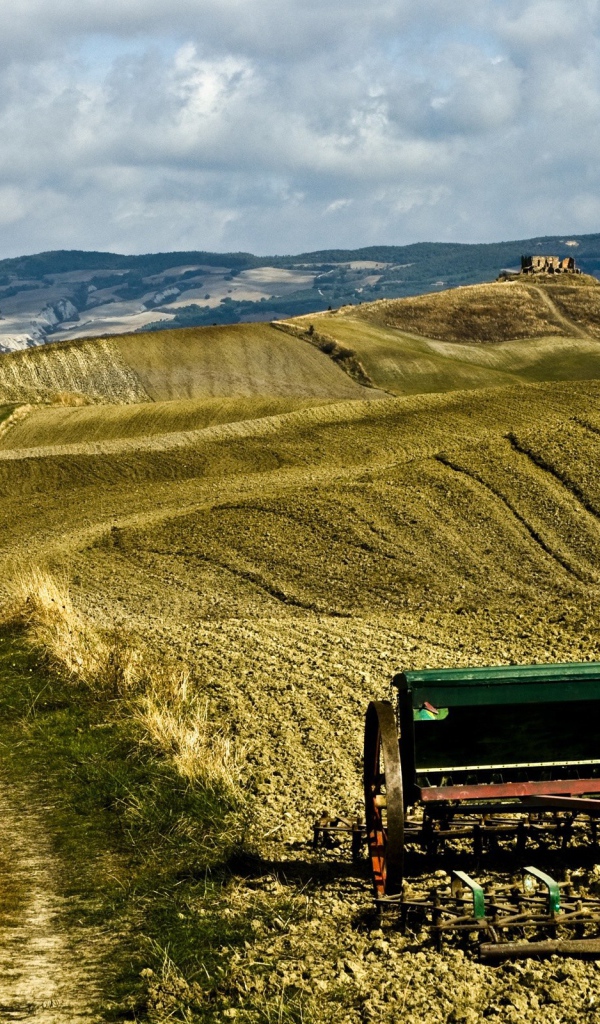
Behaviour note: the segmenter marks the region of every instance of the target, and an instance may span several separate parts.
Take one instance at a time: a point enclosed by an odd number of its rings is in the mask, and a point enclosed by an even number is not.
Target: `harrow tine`
[[[485,918],[485,895],[482,886],[463,871],[455,870],[453,873],[453,877],[451,885],[451,895],[458,899],[461,895],[465,884],[471,891],[473,903],[473,917],[477,920],[481,920]]]
[[[560,889],[558,884],[551,876],[532,866],[528,866],[523,869],[523,879],[524,887],[526,892],[532,892],[534,883],[530,883],[529,879],[532,878],[543,884],[547,890],[548,894],[548,906],[550,915],[554,915],[560,912]]]

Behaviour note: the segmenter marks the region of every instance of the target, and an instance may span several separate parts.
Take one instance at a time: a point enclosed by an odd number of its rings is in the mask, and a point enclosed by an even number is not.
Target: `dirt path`
[[[591,340],[593,340],[589,334],[572,320],[561,313],[544,288],[532,285],[528,285],[529,289],[536,292],[551,312],[556,321],[557,321],[574,336]]]
[[[0,1020],[31,1020],[39,1024],[75,1024],[99,1019],[92,1007],[99,1000],[98,969],[94,962],[94,952],[99,952],[100,938],[89,934],[89,929],[77,928],[66,920],[66,899],[59,894],[57,880],[59,869],[40,816],[28,804],[25,794],[10,792],[3,782],[0,792]]]

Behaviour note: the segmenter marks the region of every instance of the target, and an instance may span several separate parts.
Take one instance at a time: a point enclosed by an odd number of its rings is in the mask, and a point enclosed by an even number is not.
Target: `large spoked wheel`
[[[368,847],[371,863],[374,889],[377,897],[399,894],[402,888],[404,851],[404,810],[398,734],[392,705],[388,702],[371,702],[368,708],[365,723],[364,766],[365,814]]]

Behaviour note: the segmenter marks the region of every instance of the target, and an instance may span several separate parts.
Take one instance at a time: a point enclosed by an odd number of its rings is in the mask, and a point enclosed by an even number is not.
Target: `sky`
[[[3,0],[0,11],[0,258],[53,249],[107,250],[125,253],[182,250],[250,251],[262,255],[420,241],[495,241],[543,235],[600,231],[600,0],[145,0]]]

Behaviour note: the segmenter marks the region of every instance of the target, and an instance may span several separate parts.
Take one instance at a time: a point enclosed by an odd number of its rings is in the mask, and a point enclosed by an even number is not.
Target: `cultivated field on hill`
[[[288,335],[264,323],[213,328],[182,329],[152,334],[58,343],[5,355],[0,362],[0,402],[70,401],[84,398],[93,403],[120,404],[220,397],[297,398],[351,399],[370,396],[324,354],[307,344],[299,344]]]
[[[517,969],[477,966],[458,949],[441,954],[372,921],[367,865],[351,866],[344,852],[313,853],[310,826],[322,810],[354,812],[360,805],[362,723],[367,701],[387,695],[390,676],[400,668],[600,658],[600,371],[593,379],[596,340],[573,333],[484,345],[422,338],[374,322],[374,309],[323,315],[307,338],[249,324],[235,334],[191,332],[60,346],[1,359],[0,382],[8,364],[27,367],[28,381],[36,381],[36,359],[49,397],[52,369],[56,393],[87,394],[91,405],[5,406],[0,438],[0,585],[8,621],[19,623],[43,658],[43,671],[11,728],[17,767],[22,745],[45,781],[71,715],[78,714],[58,790],[78,784],[74,831],[88,830],[83,789],[100,786],[97,815],[121,844],[94,856],[98,889],[86,920],[96,922],[102,904],[113,954],[137,965],[128,1019],[343,1024],[458,1021],[474,1024],[493,1006],[499,1022],[590,1021],[600,994],[600,973],[590,964],[549,961]],[[358,385],[326,339],[356,351],[372,381],[391,392],[404,357],[382,355],[412,343],[415,363],[431,354],[427,391],[444,364],[480,372],[477,388],[396,396]],[[117,353],[123,398],[109,402],[100,367]],[[83,368],[74,388],[59,380],[58,362],[77,352]],[[17,683],[7,696],[0,690],[0,732],[19,700]],[[581,381],[558,378],[559,359],[580,366]],[[517,365],[524,376],[552,368],[552,380],[514,383]],[[83,857],[61,838],[56,856]],[[11,673],[26,656],[10,647]],[[422,368],[405,377],[415,390]],[[233,828],[235,799],[244,807]],[[586,885],[597,877],[586,862]],[[140,749],[153,755],[139,767]]]
[[[393,394],[416,394],[505,385],[513,382],[594,379],[600,374],[600,348],[598,344],[598,324],[600,320],[600,287],[596,279],[581,275],[566,284],[551,280],[538,283],[503,282],[472,286],[412,298],[380,301],[290,320],[286,327],[304,340],[313,340],[324,352],[337,344],[353,353],[373,385]]]
[[[79,445],[95,442],[132,438],[144,438],[199,430],[223,424],[274,416],[327,403],[327,399],[277,398],[226,398],[190,399],[123,405],[88,405],[81,407],[65,407],[58,405],[17,407],[18,413],[0,431],[0,448],[10,450],[65,445]]]

